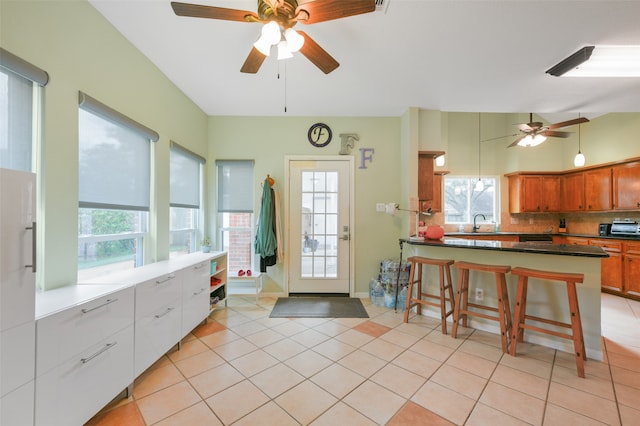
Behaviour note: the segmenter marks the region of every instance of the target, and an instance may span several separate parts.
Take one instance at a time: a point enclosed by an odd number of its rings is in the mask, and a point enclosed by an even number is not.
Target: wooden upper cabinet
[[[418,199],[422,201],[433,201],[433,187],[434,165],[434,156],[421,153],[420,152],[418,162]]]
[[[573,173],[562,176],[561,183],[562,211],[583,211],[585,206],[584,179],[584,175],[583,171],[578,173]]]
[[[628,163],[614,166],[612,169],[613,189],[613,210],[636,210],[640,209],[640,161],[636,161]]]
[[[509,211],[512,213],[535,212],[558,212],[560,209],[560,177],[556,175],[513,175],[509,177]]]
[[[612,169],[609,167],[590,170],[584,172],[584,181],[585,209],[587,211],[607,211],[612,209]]]
[[[445,154],[443,151],[420,151],[418,159],[418,198],[421,202],[426,201],[431,202],[433,211],[434,209],[435,212],[434,205],[438,204],[440,209],[436,211],[441,211],[442,207],[442,177],[437,178],[434,169],[435,166],[434,161],[437,156]],[[441,186],[436,189],[437,185]]]
[[[542,176],[542,210],[545,212],[560,212],[560,197],[561,191],[560,176]]]

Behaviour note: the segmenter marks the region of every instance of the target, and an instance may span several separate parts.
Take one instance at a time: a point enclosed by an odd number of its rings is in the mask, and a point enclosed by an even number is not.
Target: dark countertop
[[[457,238],[445,237],[439,240],[412,241],[408,239],[400,239],[401,243],[407,243],[412,245],[454,248],[462,248],[488,250],[506,251],[537,254],[543,254],[605,258],[610,256],[600,247],[587,245],[561,244],[556,244],[541,242],[516,242],[489,240],[476,240],[464,238]],[[479,236],[483,233],[477,233]]]
[[[463,236],[467,237],[475,235],[482,236],[513,236],[534,237],[551,236],[549,237],[560,236],[577,237],[595,239],[606,239],[623,240],[640,241],[640,235],[635,236],[615,235],[610,235],[604,236],[588,234],[564,233],[538,233],[516,232],[475,232],[477,233],[469,232],[449,232],[445,233],[445,237],[450,237]]]

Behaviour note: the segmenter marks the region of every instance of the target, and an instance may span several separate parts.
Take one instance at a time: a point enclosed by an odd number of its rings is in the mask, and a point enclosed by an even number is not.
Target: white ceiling
[[[277,61],[274,55],[266,59],[258,74],[244,74],[239,71],[253,43],[260,35],[261,25],[175,16],[168,0],[89,0],[92,5],[208,115],[261,116],[400,116],[410,107],[448,111],[563,113],[572,119],[579,112],[586,116],[610,112],[640,112],[640,78],[558,78],[545,74],[546,70],[585,45],[598,44],[640,44],[640,1],[514,0],[388,0],[388,10],[310,25],[298,25],[342,65],[327,76],[300,54],[286,61]],[[258,8],[255,0],[195,0],[191,3],[254,11]]]

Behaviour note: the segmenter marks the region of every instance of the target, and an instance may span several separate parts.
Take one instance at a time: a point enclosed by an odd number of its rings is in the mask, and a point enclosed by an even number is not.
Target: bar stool
[[[462,318],[462,326],[467,327],[467,316],[475,316],[487,319],[498,321],[500,325],[502,347],[503,353],[508,353],[509,340],[512,324],[511,314],[506,283],[506,274],[511,270],[510,266],[480,264],[460,261],[456,261],[453,266],[459,270],[458,283],[455,302],[454,321],[452,331],[452,337],[456,338],[457,334],[458,321]],[[471,270],[482,272],[495,273],[496,289],[499,307],[495,307],[468,302],[469,284],[469,274]],[[499,316],[494,316],[480,312],[477,309],[495,312]],[[473,307],[475,310],[468,310]]]
[[[404,322],[408,324],[409,311],[413,306],[417,306],[417,313],[422,314],[422,305],[426,305],[440,307],[442,333],[447,334],[446,318],[454,313],[454,298],[450,268],[454,261],[446,259],[435,259],[417,256],[414,256],[407,259],[410,264],[409,286],[407,292],[407,297],[404,315]],[[430,265],[437,266],[439,270],[439,295],[422,292],[422,279],[423,265]],[[413,285],[417,284],[416,297],[413,297]],[[437,299],[439,302],[432,302],[427,300],[423,300],[423,298]],[[450,310],[445,309],[447,300],[450,305]],[[444,296],[447,289],[448,291],[448,298]],[[417,278],[415,273],[417,269]],[[445,281],[445,273],[446,275],[446,284]]]
[[[584,274],[553,272],[517,267],[512,269],[511,273],[518,276],[518,280],[514,322],[514,326],[512,330],[510,354],[515,357],[517,342],[523,342],[524,329],[527,329],[568,339],[573,340],[578,376],[584,379],[584,362],[586,358],[586,353],[576,288],[576,283],[583,283]],[[565,323],[550,319],[533,316],[526,314],[526,306],[528,278],[533,278],[554,281],[562,281],[566,284],[571,323]],[[525,323],[526,319],[571,329],[571,334],[562,333],[557,331],[547,329]]]

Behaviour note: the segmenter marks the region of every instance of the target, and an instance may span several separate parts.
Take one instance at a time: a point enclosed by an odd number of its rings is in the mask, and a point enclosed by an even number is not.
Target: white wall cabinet
[[[2,244],[2,252],[0,259],[0,424],[5,425],[33,424],[35,361],[35,244],[36,175],[28,172],[0,168],[0,240]]]

